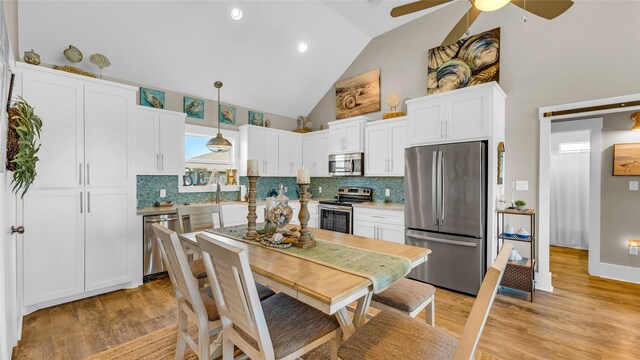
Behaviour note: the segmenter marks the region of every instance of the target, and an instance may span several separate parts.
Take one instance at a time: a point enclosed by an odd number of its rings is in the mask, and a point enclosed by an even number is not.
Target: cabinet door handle
[[[156,170],[159,171],[160,171],[160,154],[156,154]]]
[[[90,192],[87,192],[87,213],[90,213],[91,212],[90,205]]]
[[[388,159],[388,172],[391,172],[393,168],[392,165],[392,159]]]
[[[82,170],[83,168],[82,163],[79,163],[79,185],[82,185]]]
[[[86,184],[89,185],[90,185],[90,165],[88,162],[86,165]]]
[[[83,211],[83,193],[84,192],[80,191],[80,212],[82,215]]]
[[[161,154],[161,171],[164,171],[164,156],[165,155]]]

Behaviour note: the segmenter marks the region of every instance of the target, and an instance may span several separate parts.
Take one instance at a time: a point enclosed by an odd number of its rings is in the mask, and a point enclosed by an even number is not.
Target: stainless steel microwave
[[[364,176],[364,153],[353,153],[347,154],[329,155],[329,172],[331,176]]]

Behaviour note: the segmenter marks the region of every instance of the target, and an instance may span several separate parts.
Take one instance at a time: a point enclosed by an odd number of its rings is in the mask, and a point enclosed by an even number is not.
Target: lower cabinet
[[[405,244],[404,235],[405,231],[404,226],[404,212],[395,210],[383,210],[367,207],[368,208],[354,207],[354,212],[353,233],[356,235],[398,243]]]

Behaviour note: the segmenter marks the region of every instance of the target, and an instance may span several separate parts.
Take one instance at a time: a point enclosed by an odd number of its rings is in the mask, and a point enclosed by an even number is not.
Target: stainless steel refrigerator
[[[486,195],[487,191],[486,166],[486,142],[470,142],[409,148],[405,150],[405,210],[406,244],[425,247],[433,250],[427,261],[410,272],[409,277],[438,286],[474,295],[478,293],[486,268]]]

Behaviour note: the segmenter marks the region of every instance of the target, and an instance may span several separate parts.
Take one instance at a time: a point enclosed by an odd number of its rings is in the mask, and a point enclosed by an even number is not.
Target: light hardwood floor
[[[551,247],[551,267],[554,289],[553,293],[537,292],[534,303],[499,295],[495,303],[479,345],[480,349],[507,359],[639,359],[640,353],[640,286],[593,277],[587,275],[587,251]],[[25,318],[23,338],[14,352],[14,359],[80,359],[161,328],[176,324],[175,298],[169,280],[160,280],[135,289],[115,292],[38,311]],[[460,335],[474,299],[468,296],[438,289],[436,296],[436,326],[456,336]]]

